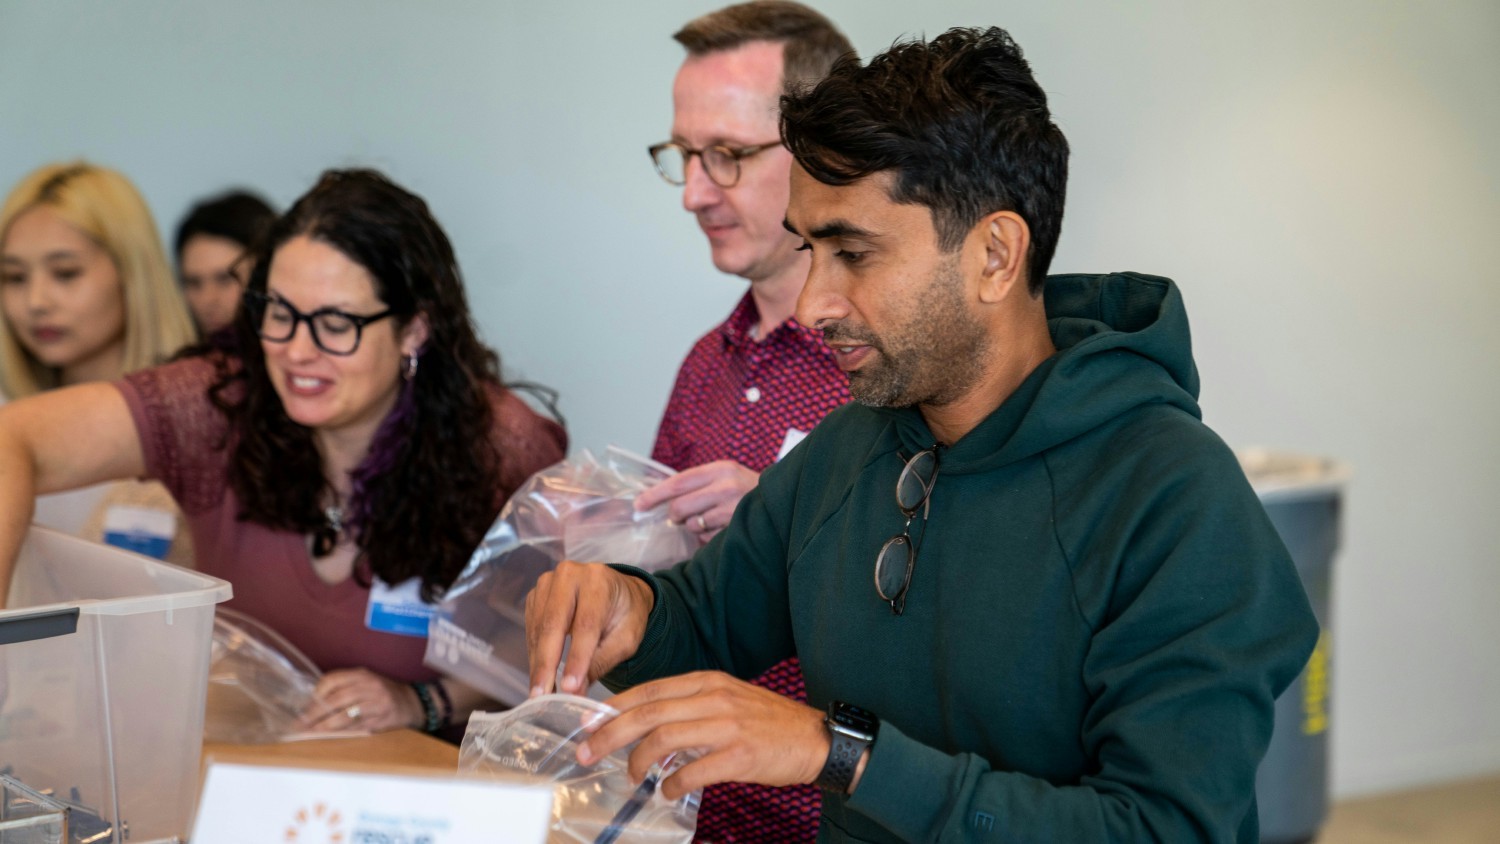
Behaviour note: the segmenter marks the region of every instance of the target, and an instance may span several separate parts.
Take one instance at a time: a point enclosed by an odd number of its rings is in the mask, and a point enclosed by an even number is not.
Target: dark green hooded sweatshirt
[[[1303,667],[1318,636],[1316,622],[1289,556],[1228,447],[1201,422],[1187,321],[1178,289],[1165,278],[1124,274],[1051,276],[1044,295],[1056,352],[975,429],[944,450],[903,614],[897,617],[874,590],[873,568],[878,549],[905,524],[893,494],[903,457],[935,443],[919,411],[850,405],[828,416],[796,450],[766,472],[725,531],[690,561],[651,579],[657,598],[640,651],[609,678],[616,686],[706,668],[750,679],[785,657],[799,655],[813,707],[838,699],[874,711],[883,723],[854,796],[826,796],[820,841],[1132,842],[1257,841],[1253,778],[1272,731],[1273,701]]]

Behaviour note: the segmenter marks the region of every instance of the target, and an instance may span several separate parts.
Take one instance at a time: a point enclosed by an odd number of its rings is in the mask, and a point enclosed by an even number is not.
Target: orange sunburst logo
[[[341,827],[342,815],[338,810],[329,808],[326,804],[320,802],[314,804],[310,809],[305,807],[297,810],[292,823],[287,826],[283,840],[288,844],[343,844],[345,836]]]

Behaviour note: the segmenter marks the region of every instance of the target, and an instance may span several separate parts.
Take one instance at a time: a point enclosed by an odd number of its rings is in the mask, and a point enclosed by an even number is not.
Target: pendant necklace
[[[336,548],[343,533],[343,509],[335,504],[324,508],[323,514],[325,518],[324,524],[314,531],[311,551],[314,557],[326,557]]]

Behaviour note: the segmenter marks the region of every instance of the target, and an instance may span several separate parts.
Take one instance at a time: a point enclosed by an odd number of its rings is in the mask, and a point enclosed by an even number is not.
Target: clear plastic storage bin
[[[0,612],[0,771],[66,805],[71,838],[139,844],[185,839],[196,798],[214,606],[232,596],[228,582],[117,549],[33,526],[18,558],[7,610]]]

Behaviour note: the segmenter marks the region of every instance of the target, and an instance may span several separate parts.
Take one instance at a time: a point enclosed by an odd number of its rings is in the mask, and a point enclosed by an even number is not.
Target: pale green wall
[[[1500,341],[1488,325],[1500,311],[1500,165],[1495,154],[1500,133],[1500,7],[1489,0],[1466,2],[1008,3],[830,0],[822,4],[868,56],[904,33],[935,33],[956,24],[1005,24],[1026,49],[1075,150],[1069,212],[1055,270],[1140,270],[1178,278],[1193,316],[1207,419],[1235,446],[1262,444],[1337,456],[1354,465],[1335,611],[1334,757],[1338,792],[1352,793],[1500,768],[1500,477]],[[668,33],[715,2],[204,2],[0,0],[0,190],[43,161],[79,155],[120,168],[137,181],[167,229],[195,196],[233,184],[255,185],[286,204],[329,165],[377,165],[427,198],[455,241],[486,336],[500,348],[511,372],[561,388],[576,446],[647,448],[676,365],[692,340],[726,312],[743,286],[712,271],[700,233],[650,167],[644,148],[668,132],[670,78],[681,55]]]

